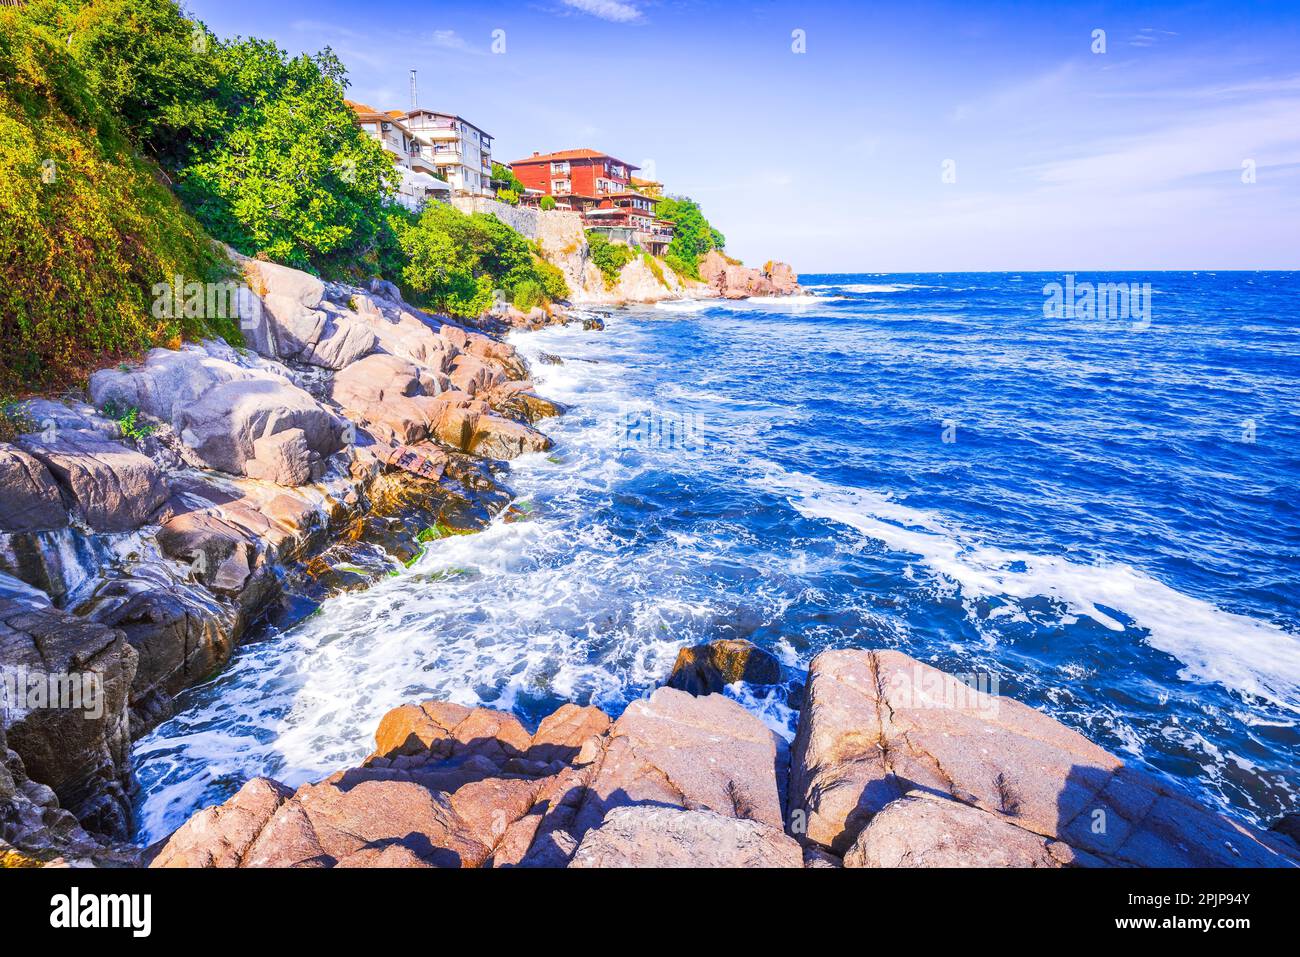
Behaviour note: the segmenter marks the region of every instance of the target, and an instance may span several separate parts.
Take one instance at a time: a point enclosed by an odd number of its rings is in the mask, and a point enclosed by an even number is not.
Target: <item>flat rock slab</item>
[[[981,867],[1054,868],[1079,863],[1078,856],[1069,846],[1018,827],[1002,816],[950,800],[926,796],[900,798],[886,806],[859,835],[844,857],[844,867]]]
[[[803,853],[799,844],[781,831],[755,821],[736,818],[706,810],[688,811],[668,807],[636,806],[617,808],[610,812],[601,826],[587,832],[569,865],[575,868],[752,868],[803,868]]]

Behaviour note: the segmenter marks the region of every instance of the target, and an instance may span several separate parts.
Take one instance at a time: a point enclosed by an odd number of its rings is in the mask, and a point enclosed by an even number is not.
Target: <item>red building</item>
[[[551,195],[559,208],[581,212],[587,227],[600,229],[612,240],[640,246],[655,255],[662,255],[672,237],[672,224],[655,219],[656,198],[633,187],[632,172],[640,168],[609,155],[590,149],[575,149],[546,154],[537,154],[511,163],[514,173],[527,189],[537,191],[537,195]]]

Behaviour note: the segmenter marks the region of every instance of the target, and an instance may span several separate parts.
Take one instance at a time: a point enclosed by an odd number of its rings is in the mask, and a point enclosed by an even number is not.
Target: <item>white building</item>
[[[496,193],[491,183],[491,135],[456,115],[419,108],[398,116],[416,142],[420,159],[432,165],[436,175],[450,184],[452,192],[457,195],[493,197]]]
[[[402,120],[400,111],[382,113],[364,104],[346,101],[356,116],[357,125],[378,142],[392,155],[401,177],[398,186],[397,201],[409,209],[417,212],[430,200],[449,201],[453,187],[447,180],[438,176],[436,166],[425,158],[424,147]]]

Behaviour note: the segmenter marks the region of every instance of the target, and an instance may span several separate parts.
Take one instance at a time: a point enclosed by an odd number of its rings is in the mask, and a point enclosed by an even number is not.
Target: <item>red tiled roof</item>
[[[512,161],[511,165],[579,159],[609,159],[631,170],[640,169],[636,165],[628,163],[608,154],[587,148],[560,151],[546,154],[538,154],[518,160]]]

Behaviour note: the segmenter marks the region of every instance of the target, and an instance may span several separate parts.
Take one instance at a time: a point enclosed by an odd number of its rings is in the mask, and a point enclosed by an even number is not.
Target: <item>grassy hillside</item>
[[[0,396],[73,382],[109,360],[182,337],[216,333],[238,342],[238,327],[230,321],[155,318],[151,311],[153,285],[179,275],[205,282],[224,278],[227,267],[206,233],[176,200],[159,168],[136,152],[61,42],[45,30],[25,21],[22,8],[0,8]]]

